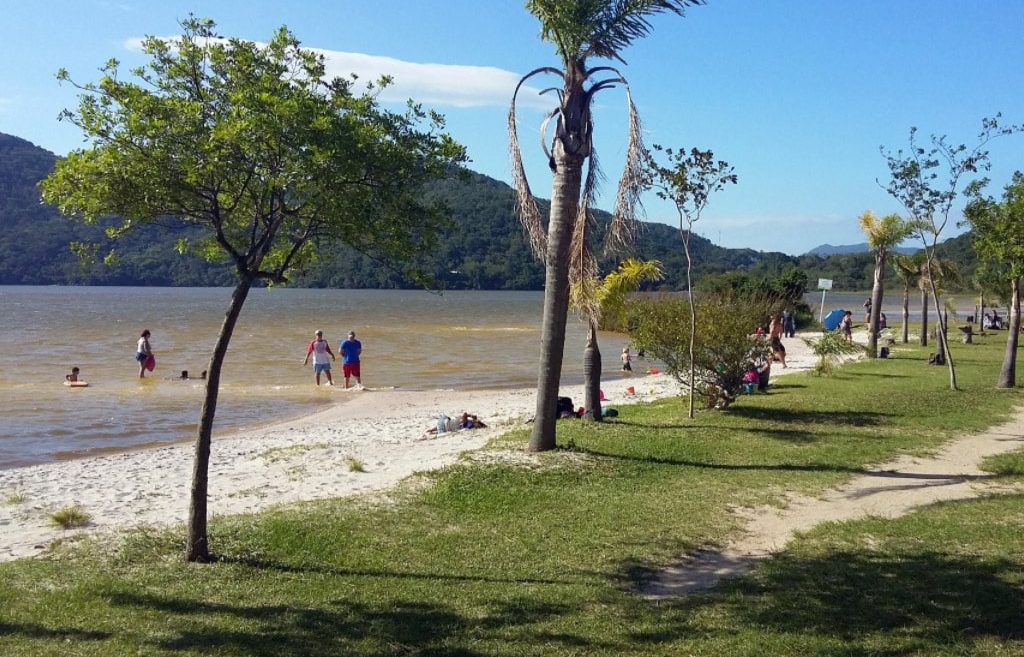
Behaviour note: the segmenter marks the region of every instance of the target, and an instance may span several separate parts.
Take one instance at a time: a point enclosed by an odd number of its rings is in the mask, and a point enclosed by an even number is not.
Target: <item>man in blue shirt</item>
[[[350,384],[350,377],[355,377],[358,387],[362,387],[360,375],[360,364],[361,342],[356,339],[356,335],[354,331],[350,331],[346,340],[341,343],[340,350],[342,360],[345,383],[345,388],[348,388]]]

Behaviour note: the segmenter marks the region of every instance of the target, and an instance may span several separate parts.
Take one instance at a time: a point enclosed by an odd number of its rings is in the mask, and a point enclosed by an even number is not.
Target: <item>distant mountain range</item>
[[[63,217],[54,207],[41,203],[37,184],[52,170],[57,156],[23,139],[0,133],[0,285],[231,286],[235,277],[227,265],[207,262],[195,255],[176,253],[175,242],[197,230],[183,223],[165,222],[127,237],[118,244],[119,258],[115,264],[83,267],[68,248],[71,241],[104,241],[103,226],[91,226]],[[433,183],[423,192],[426,198],[445,202],[453,219],[437,250],[419,264],[448,289],[513,290],[542,290],[545,270],[533,256],[514,212],[514,192],[506,183],[469,171]],[[694,282],[704,276],[736,272],[773,276],[796,266],[810,278],[833,278],[837,290],[865,290],[870,287],[874,260],[865,245],[834,247],[826,244],[799,258],[781,253],[719,247],[695,234],[691,240]],[[324,253],[314,268],[293,274],[289,285],[300,287],[364,288],[382,289],[415,287],[392,268],[342,245]],[[684,290],[686,262],[678,229],[661,223],[643,223],[631,256],[661,261],[666,276],[661,289]],[[974,265],[968,237],[963,234],[941,245],[958,265],[966,280]],[[621,257],[605,257],[600,264],[602,272],[609,272]],[[599,231],[608,223],[608,212],[595,211]],[[542,213],[546,216],[548,201],[539,198]]]
[[[825,257],[840,254],[854,254],[872,251],[866,242],[864,243],[845,245],[839,245],[823,244],[812,249],[803,255],[813,255]],[[912,255],[921,249],[914,247],[896,247],[893,251],[908,255]]]

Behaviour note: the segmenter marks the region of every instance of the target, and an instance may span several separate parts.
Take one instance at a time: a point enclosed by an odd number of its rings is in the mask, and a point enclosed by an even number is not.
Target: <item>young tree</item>
[[[903,344],[908,343],[909,298],[911,286],[917,286],[919,274],[921,270],[921,265],[916,256],[903,255],[896,252],[893,261],[896,273],[904,287],[902,307],[901,340]]]
[[[672,201],[677,211],[686,260],[686,289],[690,310],[690,382],[695,380],[694,355],[697,319],[692,284],[692,259],[690,249],[690,241],[694,224],[698,221],[709,200],[710,194],[722,190],[728,183],[737,184],[737,178],[733,167],[723,160],[715,160],[712,150],[702,151],[693,147],[688,155],[685,149],[675,150],[655,144],[654,149],[665,154],[669,165],[661,165],[654,158],[649,159],[650,183],[660,198]],[[694,419],[694,395],[691,389],[689,397],[688,418]]]
[[[118,61],[109,60],[98,83],[83,84],[77,111],[64,111],[63,117],[81,128],[92,146],[71,153],[42,184],[44,198],[66,213],[94,223],[102,214],[122,217],[120,225],[108,232],[114,238],[166,216],[176,216],[204,230],[202,241],[191,246],[210,259],[227,259],[238,278],[207,368],[208,379],[196,437],[186,556],[189,561],[208,561],[207,500],[209,454],[223,360],[250,287],[259,282],[286,284],[289,272],[308,263],[322,246],[339,241],[399,263],[431,245],[437,228],[447,219],[439,207],[422,205],[417,199],[422,182],[444,175],[450,166],[464,159],[463,149],[442,132],[442,118],[411,104],[403,115],[381,109],[375,99],[376,88],[360,96],[353,93],[351,80],[326,80],[323,58],[301,48],[298,40],[282,27],[266,45],[219,37],[211,20],[191,17],[182,23],[183,35],[173,39],[146,38],[142,46],[149,63],[132,71],[134,80],[120,78]],[[66,70],[58,78],[70,81]]]
[[[886,261],[889,250],[896,246],[912,233],[913,226],[904,221],[894,213],[878,219],[870,211],[865,211],[858,220],[859,224],[867,239],[869,247],[874,251],[875,263],[868,330],[867,356],[876,359],[878,352],[877,346],[879,321],[883,297]]]
[[[539,67],[522,78],[513,94],[508,119],[513,176],[517,193],[517,209],[535,253],[545,264],[545,290],[536,412],[529,448],[534,452],[555,448],[555,419],[569,301],[570,265],[575,269],[577,281],[595,274],[587,247],[590,200],[598,177],[593,149],[591,108],[594,97],[601,90],[620,85],[626,86],[629,121],[629,144],[607,241],[610,245],[627,240],[633,223],[645,156],[640,133],[640,125],[624,78],[616,69],[607,66],[589,67],[590,58],[621,59],[620,53],[636,39],[646,36],[650,30],[649,16],[667,11],[681,16],[687,6],[702,4],[704,0],[527,0],[526,9],[541,21],[541,38],[554,44],[562,67]],[[545,234],[536,201],[527,182],[518,142],[515,110],[518,91],[526,81],[538,74],[552,74],[561,80],[561,89],[552,89],[559,100],[542,127],[544,148],[553,174],[550,214]],[[546,128],[551,119],[556,119],[550,149],[546,142]],[[584,164],[589,167],[584,184]]]
[[[663,277],[661,263],[655,260],[645,262],[628,258],[602,280],[593,277],[572,284],[570,292],[570,305],[582,313],[588,322],[588,336],[584,351],[584,369],[585,419],[601,422],[600,388],[602,363],[597,337],[597,331],[603,318],[614,318],[619,326],[625,325],[625,306],[629,294],[638,290],[644,281],[660,281]]]
[[[689,303],[681,297],[665,297],[632,301],[628,309],[630,337],[633,343],[664,364],[666,372],[672,375],[694,395],[701,397],[709,408],[726,409],[734,402],[741,391],[744,375],[758,364],[766,363],[772,353],[766,337],[751,338],[750,330],[769,313],[771,302],[754,298],[703,296],[696,301],[698,322],[694,358],[690,359],[691,327],[688,320],[691,315]]]
[[[920,146],[916,138],[917,128],[910,128],[909,153],[905,155],[902,149],[892,152],[881,146],[880,150],[890,171],[890,179],[885,188],[906,210],[924,247],[925,271],[933,271],[932,263],[939,239],[948,222],[953,203],[959,195],[964,176],[989,168],[987,145],[993,138],[1021,131],[1024,126],[1002,126],[1000,122],[1001,115],[983,119],[976,146],[969,148],[965,144],[953,145],[943,136],[931,135],[931,147],[927,149]],[[949,352],[945,325],[936,285],[930,285],[931,297],[938,314],[937,336],[948,367],[951,390],[958,390],[953,359]]]
[[[1010,285],[1010,309],[1007,340],[1004,358],[996,388],[1013,388],[1015,384],[1016,356],[1020,329],[1020,282],[1024,272],[1024,175],[1018,170],[1004,190],[1002,203],[980,196],[980,185],[971,190],[975,198],[968,204],[964,216],[971,226],[974,247],[979,259],[992,266],[992,270],[1000,270]]]

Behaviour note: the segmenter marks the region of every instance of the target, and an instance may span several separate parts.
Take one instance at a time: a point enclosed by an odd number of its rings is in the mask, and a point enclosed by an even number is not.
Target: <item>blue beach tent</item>
[[[823,322],[824,329],[827,331],[832,331],[837,329],[846,311],[842,309],[833,309],[824,317]]]

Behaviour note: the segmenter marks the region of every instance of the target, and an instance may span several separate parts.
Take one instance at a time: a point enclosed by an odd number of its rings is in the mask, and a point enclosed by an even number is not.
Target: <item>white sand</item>
[[[536,392],[526,389],[506,391],[338,391],[345,403],[306,418],[214,438],[209,471],[209,513],[219,515],[256,511],[277,504],[350,495],[384,489],[416,472],[437,469],[455,461],[463,451],[479,448],[489,439],[533,416]],[[193,451],[191,443],[0,471],[0,561],[38,554],[53,540],[85,533],[127,528],[143,524],[183,523],[187,518]],[[627,376],[611,370],[602,385],[608,399],[605,408],[680,394],[680,387],[670,376],[637,373]],[[440,413],[453,415],[464,410],[479,415],[490,428],[449,434],[425,441],[418,440]],[[49,513],[76,503],[92,517],[88,527],[64,531],[50,525]],[[789,370],[774,365],[772,375],[809,369],[814,359],[800,338],[787,340]],[[582,385],[562,389],[579,407],[583,401]],[[350,472],[349,458],[361,460],[366,472]],[[627,386],[634,386],[636,395],[625,395]]]
[[[391,390],[336,391],[345,402],[309,417],[228,435],[214,435],[209,472],[209,513],[220,515],[256,511],[276,504],[343,496],[384,489],[416,472],[437,469],[455,461],[461,452],[478,448],[511,426],[521,426],[534,413],[535,391],[528,389],[501,391],[443,391],[415,392]],[[184,523],[187,519],[193,448],[190,443],[0,471],[0,561],[38,554],[53,540],[83,533],[125,528],[142,524]],[[680,387],[670,376],[635,372],[628,377],[611,370],[602,384],[608,408],[678,394]],[[445,434],[429,440],[418,440],[440,414],[454,415],[464,410],[479,415],[489,428]],[[83,529],[63,530],[50,525],[50,512],[75,504],[91,515],[91,523]],[[572,397],[577,406],[583,405],[582,385],[563,387],[562,394]],[[361,460],[366,472],[350,472],[349,458]],[[627,386],[635,387],[635,395],[625,395]]]

